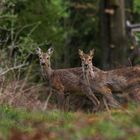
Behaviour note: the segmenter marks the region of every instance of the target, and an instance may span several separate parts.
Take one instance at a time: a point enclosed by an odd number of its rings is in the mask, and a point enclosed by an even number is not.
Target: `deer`
[[[80,93],[83,95],[87,96],[92,102],[96,107],[100,104],[99,101],[95,95],[91,91],[88,84],[84,81],[81,79],[81,75],[75,71],[78,70],[78,71],[82,68],[75,68],[57,69],[52,69],[51,64],[51,57],[54,51],[54,50],[51,46],[45,53],[38,47],[36,51],[39,57],[39,59],[41,67],[43,74],[47,80],[49,84],[50,89],[55,89],[53,90],[57,91],[58,95],[59,108],[63,109],[64,107],[64,102],[66,93]]]
[[[90,88],[94,93],[98,93],[102,95],[103,96],[103,100],[106,107],[107,109],[109,104],[111,106],[115,107],[119,106],[119,104],[114,98],[112,94],[112,90],[108,87],[107,81],[106,83],[107,77],[105,76],[107,76],[106,72],[102,72],[101,76],[95,72],[94,72],[93,68],[93,64],[92,62],[94,54],[95,49],[90,50],[89,53],[84,53],[82,49],[81,51],[80,49],[78,50],[81,61],[82,69],[83,73],[83,77],[86,82],[90,87]],[[108,101],[108,104],[107,105],[106,100]]]

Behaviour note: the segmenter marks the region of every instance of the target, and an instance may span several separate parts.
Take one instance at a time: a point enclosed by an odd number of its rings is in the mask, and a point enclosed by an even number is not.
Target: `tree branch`
[[[3,72],[0,73],[0,76],[4,75],[10,71],[15,70],[13,69],[18,69],[27,65],[28,64],[20,64],[22,65],[15,66],[3,71]]]

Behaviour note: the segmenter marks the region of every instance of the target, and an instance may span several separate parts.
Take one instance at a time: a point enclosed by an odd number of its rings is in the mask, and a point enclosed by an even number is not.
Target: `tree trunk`
[[[111,41],[110,45],[111,51],[110,61],[111,63],[111,68],[113,68],[117,66],[125,64],[126,52],[127,45],[126,41],[125,24],[125,5],[124,0],[118,0],[118,4],[117,2],[115,3],[116,9],[114,9],[115,11],[114,10],[114,15],[110,16],[110,23],[111,21],[110,25]]]
[[[101,6],[101,28],[101,36],[103,52],[103,68],[113,68],[124,65],[126,62],[126,56],[127,44],[126,40],[125,23],[125,1],[123,0],[103,0]]]
[[[106,0],[104,0],[100,2],[100,28],[101,26],[100,32],[101,38],[102,54],[102,68],[104,69],[108,69],[110,68],[109,61],[109,55],[110,49],[109,51],[110,47],[109,49],[110,36],[109,31],[110,33],[110,26],[109,15],[106,15],[105,11],[104,11],[107,5],[107,4]]]

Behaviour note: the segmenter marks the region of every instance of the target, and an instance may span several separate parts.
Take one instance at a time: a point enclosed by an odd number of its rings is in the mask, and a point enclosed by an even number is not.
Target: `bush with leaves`
[[[4,64],[3,66],[7,66],[5,64],[10,65],[15,65],[14,66],[21,63],[31,61],[29,60],[30,56],[35,54],[35,49],[37,46],[41,46],[45,51],[47,48],[45,44],[49,42],[50,42],[55,46],[58,53],[63,52],[61,51],[64,45],[65,40],[67,32],[64,27],[63,24],[64,19],[68,17],[67,7],[63,0],[52,0],[54,1],[42,0],[41,1],[35,0],[32,1],[28,0],[4,0],[0,2],[0,6],[2,7],[0,11],[0,28],[1,44],[2,59],[3,62],[6,61]],[[57,54],[56,57],[58,57]],[[61,53],[60,56],[61,58]]]

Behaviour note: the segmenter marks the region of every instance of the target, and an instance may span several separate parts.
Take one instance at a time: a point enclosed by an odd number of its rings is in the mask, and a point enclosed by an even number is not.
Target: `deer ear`
[[[42,51],[38,46],[36,49],[36,54],[40,55],[42,52]]]
[[[48,50],[48,54],[51,55],[53,53],[54,49],[55,48],[50,47]]]
[[[78,52],[80,56],[83,56],[84,53],[83,52],[80,48],[78,51]]]
[[[95,49],[91,49],[93,50],[90,50],[89,54],[92,58],[94,55]]]

